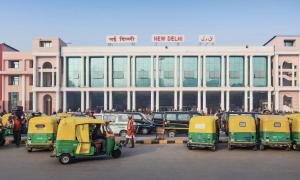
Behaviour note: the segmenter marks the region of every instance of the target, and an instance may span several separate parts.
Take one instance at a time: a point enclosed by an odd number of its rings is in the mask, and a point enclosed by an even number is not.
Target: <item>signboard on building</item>
[[[106,43],[109,44],[113,44],[128,43],[133,44],[131,43],[136,43],[138,38],[137,37],[136,35],[110,35],[106,36]]]
[[[176,43],[180,43],[184,42],[184,35],[177,35],[169,34],[166,34],[162,35],[152,35],[152,42],[155,43],[167,43],[165,42],[169,43],[172,42]]]
[[[211,44],[215,43],[216,38],[215,35],[199,35],[199,36],[198,40],[200,44]]]

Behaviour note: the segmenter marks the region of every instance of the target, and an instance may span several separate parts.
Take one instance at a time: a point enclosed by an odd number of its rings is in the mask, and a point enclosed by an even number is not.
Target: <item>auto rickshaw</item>
[[[189,139],[187,143],[187,145],[188,149],[199,148],[208,148],[215,152],[216,148],[216,144],[218,140],[216,129],[216,117],[212,116],[194,116],[196,117],[192,117],[189,123],[189,128],[188,135]]]
[[[61,119],[67,118],[72,116],[72,114],[64,113],[57,113],[57,115],[56,116]]]
[[[294,114],[284,115],[289,119],[291,132],[292,146],[294,150],[300,150],[300,114],[296,113],[298,114]]]
[[[0,116],[0,146],[3,146],[5,143],[5,128],[2,123],[2,119]]]
[[[235,116],[230,116],[228,122],[228,149],[230,150],[234,147],[253,147],[253,150],[257,150],[257,144],[256,125],[255,120],[252,116],[246,115],[233,115]]]
[[[39,117],[35,117],[30,119],[28,123],[28,131],[27,136],[26,147],[28,152],[32,152],[33,149],[48,149],[51,151],[53,150],[53,146],[56,136],[57,126],[57,122],[55,118],[54,117],[46,116],[43,116]]]
[[[61,164],[66,164],[71,163],[73,159],[80,158],[86,158],[108,156],[112,156],[113,158],[117,158],[121,156],[121,144],[116,144],[114,135],[111,131],[109,127],[109,123],[103,120],[92,119],[85,117],[73,117],[73,116],[61,120],[58,126],[57,137],[55,145],[55,155],[59,160]],[[100,134],[96,136],[93,134]]]
[[[279,115],[258,115],[260,135],[259,133],[260,139],[260,150],[264,150],[265,146],[274,147],[285,147],[287,151],[291,149],[291,140],[289,124],[287,117],[286,117]]]
[[[9,120],[12,115],[11,113],[7,113],[9,114],[4,114],[2,117],[2,122],[3,126],[5,129],[5,135],[13,135],[13,126],[12,121]]]

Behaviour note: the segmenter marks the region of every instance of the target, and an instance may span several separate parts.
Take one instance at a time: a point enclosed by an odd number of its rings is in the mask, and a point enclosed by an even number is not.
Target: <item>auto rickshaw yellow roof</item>
[[[229,120],[245,120],[243,121],[247,120],[251,120],[250,121],[254,119],[252,116],[246,115],[234,115],[232,116],[233,115],[229,116]]]
[[[267,120],[287,120],[287,117],[280,115],[261,115],[257,116],[259,119],[264,121]]]
[[[99,120],[87,117],[81,117],[71,116],[73,117],[68,117],[61,120],[60,123],[73,124],[77,125],[80,124],[104,124],[107,122],[104,120]]]
[[[55,117],[49,116],[37,116],[39,117],[34,117],[29,120],[30,123],[36,123],[34,122],[39,123],[43,123],[52,122],[56,120]]]
[[[289,114],[283,115],[286,117],[294,121],[294,120],[298,120],[296,121],[300,120],[300,113],[292,113],[294,114]]]

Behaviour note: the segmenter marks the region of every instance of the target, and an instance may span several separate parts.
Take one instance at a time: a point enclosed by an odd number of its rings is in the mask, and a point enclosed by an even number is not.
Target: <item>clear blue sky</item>
[[[60,37],[66,42],[70,42],[74,45],[105,45],[105,36],[109,34],[137,34],[139,39],[138,45],[151,45],[151,35],[163,33],[172,34],[185,34],[185,45],[197,45],[198,34],[215,34],[217,37],[216,45],[258,45],[262,44],[276,34],[300,35],[300,0],[179,0],[80,0],[11,0],[0,0],[0,13],[1,17],[0,34],[0,41],[7,43],[21,50],[31,50],[31,39],[35,37]]]

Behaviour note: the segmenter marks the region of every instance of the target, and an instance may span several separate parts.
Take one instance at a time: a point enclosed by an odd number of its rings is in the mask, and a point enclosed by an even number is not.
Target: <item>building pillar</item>
[[[292,85],[294,88],[295,84],[295,77],[294,74],[295,76],[295,71],[294,64],[292,64]]]
[[[228,91],[226,91],[226,111],[230,111],[230,92]]]
[[[112,110],[113,108],[113,102],[112,91],[109,91],[109,110]]]
[[[26,110],[26,82],[25,77],[26,79],[25,75],[22,75],[22,105],[25,112]]]
[[[182,56],[180,56],[179,63],[180,64],[179,67],[179,73],[180,87],[181,89],[183,86],[183,60]],[[177,80],[177,77],[174,77],[174,80]]]
[[[41,66],[40,73],[40,87],[43,87],[43,68]]]
[[[274,100],[275,98],[275,105],[274,103],[275,108],[274,106],[275,110],[275,111],[279,111],[279,91],[276,91],[275,89],[274,96],[275,94]]]
[[[225,59],[223,55],[221,57],[221,87],[225,87],[225,61],[224,63]],[[221,93],[222,95],[222,92]]]
[[[198,56],[197,67],[197,77],[198,79],[197,78],[198,82],[198,87],[201,87],[201,56]]]
[[[250,87],[253,87],[253,80],[254,76],[253,69],[253,57],[251,54],[250,58],[250,62],[249,60],[250,66],[250,73],[249,77],[251,78],[249,78],[250,82]],[[252,110],[251,108],[250,111]]]
[[[67,58],[65,57],[63,57],[63,87],[67,87]]]
[[[134,55],[132,58],[132,63],[131,61],[132,65],[131,70],[132,74],[131,78],[132,76],[131,81],[132,79],[131,83],[132,87],[135,87],[136,79],[136,58]]]
[[[61,95],[60,90],[61,82],[60,84],[61,72],[61,60],[60,55],[56,57],[57,68],[56,69],[56,102],[55,106],[56,108],[56,112],[59,112],[61,109]],[[54,72],[52,72],[53,74],[52,79],[52,83],[54,87]]]
[[[151,91],[151,107],[150,108],[152,113],[154,110],[154,91]]]
[[[271,91],[268,91],[268,99],[267,97],[268,105],[268,110],[271,111],[272,111],[271,100]]]
[[[159,57],[157,54],[156,59],[156,87],[159,87]]]
[[[220,106],[221,110],[224,110],[225,109],[224,100],[224,91],[221,91],[221,95]]]
[[[296,70],[298,78],[297,80],[297,84],[294,85],[297,86],[298,86],[299,90],[298,93],[298,103],[299,101],[298,108],[298,112],[300,112],[300,88],[299,88],[300,86],[300,77],[299,73],[298,73],[300,69],[298,65]],[[298,62],[300,62],[300,53],[298,56]]]
[[[229,57],[227,54],[226,59],[226,86],[229,87],[230,87],[230,70],[229,61]]]
[[[52,69],[51,76],[52,79],[51,84],[52,82],[51,87],[55,87],[54,80],[54,75],[55,73]],[[57,78],[59,77],[57,76],[56,76]]]
[[[206,56],[203,56],[203,65],[202,63],[203,71],[203,87],[206,87]]]
[[[158,110],[159,112],[159,91],[156,91],[156,108],[155,106],[157,112]]]
[[[81,112],[84,112],[85,110],[85,103],[84,99],[85,101],[84,95],[84,91],[81,91],[81,109],[80,107]]]
[[[178,57],[176,54],[175,58],[174,67],[174,86],[175,88],[179,86],[178,85],[177,82],[178,84],[177,77],[177,61],[178,63],[177,59]],[[177,108],[174,107],[175,111]],[[175,105],[175,100],[174,103]]]
[[[244,91],[244,111],[246,112],[250,111],[248,109],[248,91]]]
[[[280,67],[280,87],[283,87],[283,69],[282,65],[284,64],[281,64]]]
[[[108,82],[108,59],[107,61],[108,57],[106,55],[104,58],[104,76],[103,74],[104,80],[104,87],[109,87]]]
[[[248,75],[249,77],[248,70],[248,56],[244,56],[244,86],[247,87],[248,87]]]
[[[34,113],[35,112],[37,111],[37,96],[35,88],[36,88],[37,80],[37,61],[36,63],[37,59],[36,56],[33,56],[33,91],[32,89],[33,96],[32,100],[33,105],[32,109]]]
[[[183,107],[183,91],[180,91],[179,94],[179,110],[182,111]]]
[[[85,63],[84,56],[82,56],[81,59],[81,67],[82,65],[81,70],[81,87],[82,87],[86,86],[84,84],[85,78],[84,80],[85,74],[84,73],[85,67]]]
[[[249,111],[251,111],[252,113],[253,109],[253,91],[249,91]]]
[[[102,92],[104,93],[104,103],[103,101],[104,106],[103,108],[105,112],[106,110],[107,112],[107,103],[108,105],[107,100],[108,100],[107,96],[107,92],[106,91]]]
[[[131,95],[130,91],[127,91],[127,110],[130,111],[131,109],[131,101],[130,98],[131,100]]]
[[[85,76],[86,80],[86,87],[90,87],[90,60],[89,56],[86,56],[86,78]]]
[[[197,111],[200,112],[201,110],[201,93],[199,90],[197,93]]]
[[[67,92],[65,91],[63,91],[63,112],[67,112]]]
[[[274,57],[274,66],[273,64],[274,74],[273,73],[274,78],[273,76],[274,81],[274,85],[273,85],[275,89],[277,89],[279,85],[278,78],[279,80],[279,73],[278,69],[279,71],[278,67],[279,61],[277,53]],[[300,61],[300,58],[299,59]]]
[[[37,92],[35,91],[33,91],[33,112],[37,112]]]
[[[178,99],[177,95],[178,97],[178,92],[176,91],[174,91],[174,110],[177,111],[178,109],[177,110],[178,105],[177,107],[178,102],[177,101]]]
[[[90,92],[88,91],[86,91],[86,110],[89,110],[90,108]]]
[[[268,76],[267,80],[268,82],[267,83],[268,87],[271,87],[271,80],[272,76],[271,71],[272,73],[271,68],[271,56],[268,56],[267,63],[268,64],[267,71]]]
[[[113,66],[112,60],[113,62],[112,56],[109,56],[108,59],[108,76],[109,74],[108,81],[108,87],[111,88],[112,86],[112,80],[113,74],[112,69],[113,71],[112,64]]]
[[[132,93],[132,111],[136,111],[136,93],[134,90]]]
[[[202,108],[205,114],[206,113],[207,115],[207,111],[206,100],[206,91],[201,92],[203,93],[203,97]]]
[[[154,56],[151,56],[150,67],[151,65],[150,70],[151,71],[150,74],[151,81],[150,84],[152,89],[154,86]]]
[[[130,79],[131,75],[131,58],[130,60],[131,56],[128,56],[127,61],[128,59],[127,68],[128,72],[127,87],[131,87],[131,77]],[[126,107],[130,109],[130,105],[129,107]]]

